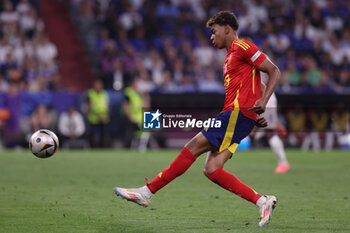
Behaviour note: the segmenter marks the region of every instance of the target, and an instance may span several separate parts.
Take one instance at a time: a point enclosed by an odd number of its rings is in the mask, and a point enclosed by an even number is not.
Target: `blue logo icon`
[[[161,114],[158,109],[157,111],[145,111],[143,114],[143,128],[146,129],[160,129],[161,127]]]

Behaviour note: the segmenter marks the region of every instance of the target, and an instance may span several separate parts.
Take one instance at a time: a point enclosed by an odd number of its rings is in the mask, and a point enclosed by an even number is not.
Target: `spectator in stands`
[[[5,0],[4,3],[4,11],[0,13],[0,19],[1,23],[3,23],[5,28],[13,24],[17,24],[19,20],[19,14],[15,11],[13,9],[13,4],[10,2],[12,1]]]
[[[29,1],[30,0],[20,0],[17,5],[16,7],[16,11],[21,15],[23,15],[27,13],[31,10],[32,7]]]
[[[113,66],[113,89],[117,90],[115,91],[120,91],[124,86],[125,78],[126,80],[126,74],[125,76],[123,65],[120,59],[115,59]]]
[[[169,70],[165,70],[162,75],[162,83],[156,91],[162,93],[179,93],[180,91],[180,89],[178,85],[173,82],[173,77],[172,79],[171,73]]]
[[[301,76],[299,72],[297,70],[294,62],[291,61],[287,63],[287,68],[285,72],[288,77],[288,78],[290,85],[295,86],[299,86],[301,81]]]
[[[55,123],[55,122],[52,115],[46,106],[42,104],[39,104],[36,108],[31,115],[31,120],[32,130],[33,132],[38,130],[41,129],[48,129],[53,130]]]
[[[61,77],[59,73],[56,73],[52,75],[51,78],[48,88],[51,91],[64,91],[65,89],[61,82]]]
[[[18,64],[25,67],[26,64],[23,64],[27,61],[25,60],[34,60],[34,49],[30,40],[26,40],[25,37],[20,37],[19,40],[18,44],[13,48],[13,56],[16,62],[17,60]]]
[[[316,88],[315,86],[315,93],[322,94],[331,94],[335,93],[335,84],[333,80],[331,80],[330,75],[329,77],[328,72],[322,71],[321,72],[321,77],[320,82]]]
[[[90,139],[90,145],[93,147],[107,147],[110,143],[110,137],[108,128],[108,124],[110,120],[109,117],[109,98],[108,94],[106,90],[104,90],[103,83],[101,80],[95,80],[93,88],[88,91],[88,120],[90,127],[89,137]]]
[[[153,91],[155,87],[155,85],[152,81],[149,72],[146,70],[144,70],[140,72],[138,76],[138,89],[139,93],[144,95],[149,93]]]
[[[6,142],[5,143],[6,126],[6,122],[7,120],[10,116],[10,112],[5,108],[0,108],[0,151],[4,149]]]
[[[60,140],[61,138],[63,148],[87,148],[88,146],[87,142],[83,139],[83,135],[85,134],[86,130],[84,119],[81,113],[78,112],[74,106],[70,106],[72,107],[69,107],[68,111],[61,113],[61,114],[58,120],[58,131],[61,135]]]
[[[189,73],[185,73],[183,77],[182,81],[179,86],[179,92],[184,93],[193,93],[197,91],[196,87],[196,83],[194,81],[191,77]]]
[[[43,79],[44,90],[45,89],[52,90],[51,88],[53,85],[53,78],[58,72],[58,68],[54,63],[44,62],[46,63],[42,63],[38,70],[38,77],[42,77]]]
[[[214,71],[210,69],[208,69],[205,73],[205,79],[198,82],[198,88],[200,92],[213,93],[224,93],[224,88],[221,82],[220,82],[216,79],[216,75]]]
[[[2,63],[6,61],[7,54],[11,52],[12,48],[7,37],[5,36],[4,35],[1,39],[0,50],[0,63]]]
[[[22,107],[22,100],[19,91],[19,87],[18,82],[12,81],[10,82],[9,83],[9,91],[6,93],[5,98],[4,104],[5,108],[9,110],[10,117],[6,122],[6,146],[12,148],[20,145],[21,141],[20,128],[20,122]]]
[[[113,73],[115,68],[116,68],[115,64],[117,60],[118,57],[116,45],[113,40],[110,40],[106,41],[105,46],[102,51],[100,57],[100,61],[102,74],[101,76],[105,87],[108,88],[112,88],[113,82]],[[121,68],[120,66],[117,68]]]
[[[338,93],[341,93],[345,91],[350,89],[350,76],[349,71],[343,70],[338,73],[338,76],[335,81],[336,83],[336,87],[335,87]]]
[[[37,46],[36,47],[36,55],[41,65],[46,63],[51,64],[55,63],[55,60],[57,56],[57,49],[55,45],[50,41],[48,36],[47,35],[43,35],[39,40],[39,42]]]
[[[152,72],[152,79],[158,90],[163,84],[163,70],[169,70],[173,78],[170,82],[180,84],[184,73],[190,73],[190,77],[194,83],[198,81],[198,74],[191,71],[199,62],[199,70],[209,68],[219,72],[221,68],[218,61],[226,56],[219,53],[213,59],[204,36],[208,32],[195,29],[208,12],[215,11],[225,8],[232,7],[238,12],[241,24],[241,33],[246,33],[254,35],[253,40],[262,46],[263,50],[269,52],[270,58],[276,60],[280,63],[281,71],[285,71],[289,62],[294,63],[289,79],[293,90],[301,92],[308,92],[316,89],[322,75],[315,69],[307,65],[304,67],[299,64],[304,58],[305,54],[311,55],[319,67],[328,72],[334,70],[334,66],[339,67],[346,56],[350,57],[350,49],[347,53],[347,33],[341,31],[350,17],[342,13],[340,6],[347,8],[340,3],[335,3],[320,1],[305,2],[300,0],[285,4],[276,0],[271,3],[253,0],[249,1],[235,1],[234,6],[221,2],[197,0],[195,1],[165,1],[155,2],[151,7],[148,1],[133,2],[125,4],[118,2],[110,2],[110,7],[106,7],[108,3],[101,7],[96,4],[88,4],[91,12],[100,12],[90,17],[101,24],[104,29],[101,35],[102,42],[116,38],[116,42],[120,48],[117,56],[123,60],[123,70],[127,73],[132,72],[137,61],[136,57],[144,57],[144,67]],[[160,30],[150,27],[147,22],[158,22]],[[306,70],[305,79],[301,81],[301,72]],[[104,20],[98,18],[103,14]],[[116,30],[118,24],[122,26]],[[86,13],[82,12],[82,18]],[[330,73],[328,77],[334,77]],[[344,48],[342,52],[339,48]],[[330,52],[335,49],[335,53]],[[282,91],[286,89],[278,89]]]
[[[0,74],[0,93],[4,93],[8,92],[9,88],[9,85],[7,80]]]
[[[27,38],[32,39],[34,35],[36,25],[37,21],[37,16],[34,8],[30,6],[28,10],[28,11],[22,13],[22,14],[20,17],[19,24],[21,31],[23,31],[26,37]]]
[[[84,39],[83,37],[84,42],[88,45],[88,49],[94,48],[98,35],[98,31],[96,28],[97,23],[95,19],[95,15],[94,11],[97,6],[97,5],[95,1],[90,1],[84,0],[79,2],[79,8],[80,16],[78,19],[79,26],[81,29],[85,34]]]
[[[109,32],[106,28],[102,28],[99,33],[99,36],[96,42],[96,43],[95,47],[98,52],[101,52],[106,46],[106,42],[107,44],[110,40],[110,37]]]
[[[14,59],[12,53],[12,51],[11,51],[6,54],[6,58],[4,62],[1,63],[0,67],[1,75],[2,75],[9,81],[18,81],[21,77],[21,73],[19,65]]]
[[[118,21],[122,28],[123,29],[127,31],[134,29],[142,24],[143,20],[142,15],[140,15],[132,5],[128,5],[123,13],[119,16]]]
[[[310,56],[305,56],[304,59],[303,64],[306,71],[307,81],[309,83],[314,86],[316,86],[320,84],[321,77],[322,75],[321,71],[317,66],[317,64],[315,60]]]
[[[165,64],[160,54],[156,50],[152,50],[151,52],[150,50],[150,56],[149,58],[145,58],[144,63],[145,68],[151,72],[152,80],[155,84],[159,86],[160,85],[163,83],[163,72],[165,68]]]
[[[214,47],[209,46],[208,41],[204,36],[201,37],[199,41],[199,46],[195,48],[193,52],[200,65],[204,67],[207,67],[214,61],[215,57],[215,52],[213,48]]]

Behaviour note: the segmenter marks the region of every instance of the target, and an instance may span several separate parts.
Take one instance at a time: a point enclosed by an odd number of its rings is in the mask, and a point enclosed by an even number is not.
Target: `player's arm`
[[[261,97],[263,97],[266,89],[266,85],[262,82],[261,83]]]
[[[279,68],[273,63],[271,61],[268,57],[258,66],[258,70],[259,70],[268,74],[268,80],[266,84],[265,90],[262,97],[261,98],[264,102],[265,106],[273,93],[275,90],[279,82],[281,73],[280,72]]]
[[[269,78],[266,84],[265,90],[262,94],[261,99],[257,100],[253,108],[249,109],[254,111],[259,114],[263,113],[265,111],[266,105],[269,99],[273,93],[279,81],[280,77],[280,71],[277,66],[273,63],[272,63],[270,59],[266,57],[266,59],[256,68],[261,71],[267,73]]]
[[[267,127],[268,124],[265,118],[260,116],[259,116],[256,123],[256,126],[262,128]],[[266,88],[266,86],[262,81],[261,84],[261,96],[263,96],[265,92]],[[256,127],[255,127],[252,132],[251,137],[254,137],[255,131],[254,133],[254,129],[256,129]]]

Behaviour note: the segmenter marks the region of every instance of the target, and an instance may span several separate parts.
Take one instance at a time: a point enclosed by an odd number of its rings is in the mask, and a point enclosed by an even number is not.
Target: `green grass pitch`
[[[53,157],[46,159],[38,159],[27,150],[20,151],[0,151],[0,232],[36,232],[87,232],[91,233],[126,232],[144,233],[153,232],[216,232],[350,232],[350,151],[312,152],[302,152],[298,150],[288,150],[287,154],[292,167],[288,174],[279,175],[273,174],[276,164],[276,159],[270,150],[252,150],[247,152],[239,151],[224,167],[261,194],[273,194],[277,196],[278,202],[270,224],[262,229],[258,227],[258,209],[252,204],[210,182],[202,173],[205,158],[203,154],[188,171],[156,194],[148,208],[144,208],[115,196],[113,189],[117,185],[123,187],[136,187],[144,185],[144,178],[152,179],[176,157],[179,151],[175,150],[149,151],[143,154],[136,151],[116,150],[59,151]]]

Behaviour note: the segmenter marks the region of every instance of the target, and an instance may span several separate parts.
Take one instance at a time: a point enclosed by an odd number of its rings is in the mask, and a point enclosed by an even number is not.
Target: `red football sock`
[[[147,183],[147,178],[146,180],[146,184],[149,189],[153,194],[155,193],[167,184],[177,177],[184,173],[192,164],[196,159],[196,158],[188,149],[184,147],[180,153],[174,161],[165,169],[161,172],[149,183]]]
[[[253,203],[256,204],[257,200],[262,196],[256,192],[248,186],[239,180],[237,177],[221,168],[219,168],[209,175],[208,178],[217,184],[226,189],[232,192]]]

